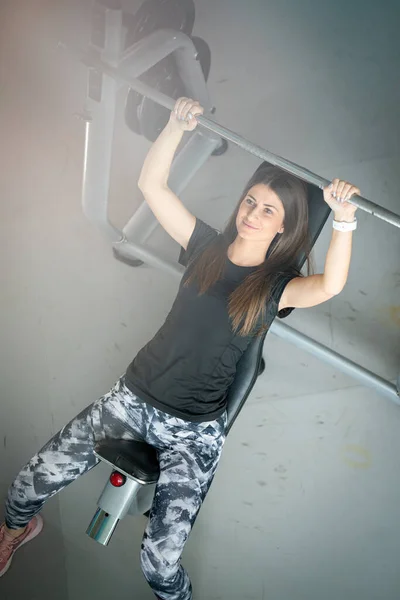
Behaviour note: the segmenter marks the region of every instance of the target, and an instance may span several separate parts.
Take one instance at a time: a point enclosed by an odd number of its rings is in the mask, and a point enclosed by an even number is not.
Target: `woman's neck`
[[[230,261],[238,266],[258,266],[264,262],[267,252],[271,242],[256,243],[245,240],[238,235],[236,238],[228,248],[227,255]]]

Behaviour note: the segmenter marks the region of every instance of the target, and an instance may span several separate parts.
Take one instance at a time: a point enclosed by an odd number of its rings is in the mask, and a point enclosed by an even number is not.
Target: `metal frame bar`
[[[118,57],[119,46],[118,41],[122,36],[120,11],[106,11],[106,29],[105,46],[101,53],[93,49],[80,56],[84,63],[102,74],[101,96],[100,101],[91,99],[88,111],[94,116],[87,119],[83,187],[83,204],[85,215],[112,239],[113,247],[120,257],[130,259],[140,259],[152,266],[162,269],[180,279],[184,271],[183,267],[160,256],[156,252],[131,238],[139,239],[138,228],[143,232],[143,225],[149,215],[149,210],[142,205],[121,233],[110,224],[107,217],[108,194],[115,111],[115,97],[120,84],[126,84],[169,109],[173,108],[175,101],[132,77],[131,70],[137,76],[171,52],[178,52],[182,77],[189,76],[192,90],[205,86],[203,74],[195,58],[193,43],[183,34],[164,30],[156,32],[137,44],[122,56],[123,68],[119,68],[120,61]],[[175,189],[180,193],[220,141],[221,136],[260,158],[269,162],[320,188],[326,186],[328,181],[250,142],[203,116],[198,118],[200,125],[209,132],[206,138],[198,129],[175,159],[171,173],[171,179]],[[384,379],[277,320],[270,326],[273,333],[307,351],[353,377],[398,404],[400,377],[397,386]],[[357,195],[351,201],[360,208],[396,226],[400,226],[400,217]],[[150,226],[147,219],[147,228],[143,237],[148,237],[154,227],[154,221]],[[193,93],[193,97],[201,97]]]
[[[116,96],[118,89],[118,85],[114,78],[106,75],[101,78],[98,91],[100,98],[95,100],[90,97],[93,93],[93,83],[99,83],[95,72],[90,70],[88,76],[88,99],[85,112],[86,121],[84,163],[82,193],[83,212],[107,237],[114,241],[120,239],[123,234],[108,221],[108,197],[110,182],[112,151],[116,105]],[[114,11],[106,10],[103,14],[105,22],[105,32],[104,47],[101,51],[102,58],[113,64],[118,64],[122,34],[122,11]],[[99,12],[101,7],[97,6]]]
[[[281,322],[275,320],[270,329],[272,333],[304,350],[359,381],[363,384],[372,388],[387,398],[400,405],[399,390],[397,386],[361,366],[309,337]]]

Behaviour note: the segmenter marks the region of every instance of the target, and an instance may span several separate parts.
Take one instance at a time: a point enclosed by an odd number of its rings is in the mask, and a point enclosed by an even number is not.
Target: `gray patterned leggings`
[[[9,489],[6,505],[6,525],[15,529],[25,526],[40,510],[47,500],[97,464],[98,460],[93,453],[94,444],[105,438],[133,439],[132,432],[138,433],[148,443],[157,448],[160,466],[160,475],[156,488],[154,500],[141,546],[141,563],[143,572],[155,595],[162,600],[192,600],[192,592],[190,579],[180,563],[182,552],[203,501],[209,489],[217,467],[225,438],[226,414],[213,422],[193,423],[168,415],[139,400],[124,384],[124,377],[121,377],[110,392],[85,409],[50,440],[22,469]]]

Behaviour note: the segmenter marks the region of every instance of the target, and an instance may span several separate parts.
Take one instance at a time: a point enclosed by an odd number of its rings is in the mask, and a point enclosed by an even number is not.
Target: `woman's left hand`
[[[348,202],[348,201],[353,194],[360,195],[360,189],[347,182],[336,178],[332,182],[332,183],[323,189],[324,200],[330,207],[335,214],[335,217],[339,217],[341,220],[350,221],[354,220],[354,215],[357,209],[356,206]]]

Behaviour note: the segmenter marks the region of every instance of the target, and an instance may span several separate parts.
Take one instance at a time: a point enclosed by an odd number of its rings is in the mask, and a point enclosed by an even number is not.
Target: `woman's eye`
[[[266,207],[265,212],[269,213],[267,214],[272,214],[272,213],[271,209],[267,208]]]
[[[246,201],[247,203],[251,205],[254,204],[253,200],[251,198],[247,198]]]

